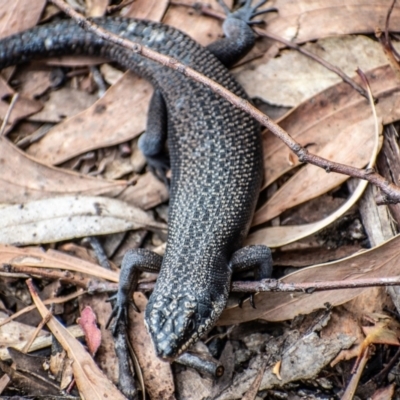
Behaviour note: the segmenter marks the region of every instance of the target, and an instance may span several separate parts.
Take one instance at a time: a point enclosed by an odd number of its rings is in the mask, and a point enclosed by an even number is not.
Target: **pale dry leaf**
[[[371,0],[316,0],[312,1],[304,0],[297,1],[287,0],[276,0],[268,4],[277,8],[278,12],[275,18],[268,21],[267,31],[274,34],[299,43],[315,40],[324,37],[358,33],[374,34],[376,27],[384,28],[387,13],[393,0],[381,0],[378,2]],[[390,31],[398,32],[400,24],[400,7],[394,7],[390,22]]]
[[[37,69],[30,67],[29,68],[19,69],[16,78],[18,82],[18,92],[22,95],[32,99],[45,93],[52,85],[51,71],[49,68],[45,69]]]
[[[145,210],[153,208],[168,200],[169,196],[168,190],[162,182],[150,172],[146,172],[145,174],[141,175],[135,185],[127,187],[117,198]]]
[[[114,145],[128,141],[137,136],[145,129],[148,104],[152,91],[151,85],[144,80],[139,78],[128,71],[116,84],[110,87],[102,98],[95,102],[92,106],[75,116],[54,127],[41,141],[29,147],[28,153],[46,163],[53,164],[58,164],[78,155],[94,149]],[[63,112],[62,108],[57,112]]]
[[[279,215],[288,209],[317,197],[333,189],[341,184],[350,177],[336,173],[327,174],[325,170],[313,165],[306,165],[284,184],[280,188],[255,214],[253,220],[253,226],[266,222]],[[318,155],[329,160],[359,168],[365,167],[370,159],[375,142],[374,133],[374,119],[369,115],[361,116],[359,121],[338,132],[334,140],[331,141],[319,151]]]
[[[39,20],[44,7],[46,4],[46,0],[17,0],[9,1],[3,0],[0,4],[0,38],[6,37],[19,32],[23,31],[36,25]]]
[[[336,306],[344,303],[354,298],[369,288],[354,288],[352,289],[341,289],[315,292],[310,294],[297,292],[293,293],[285,293],[281,292],[273,293],[266,292],[257,294],[255,298],[256,309],[252,308],[248,300],[243,303],[242,308],[234,307],[224,311],[217,324],[224,325],[235,324],[260,318],[270,321],[279,321],[292,319],[300,314],[308,314],[320,308],[325,308],[326,303]],[[326,282],[334,280],[352,280],[366,278],[394,277],[400,274],[400,253],[399,249],[400,235],[375,248],[335,262],[309,267],[283,277],[282,282]]]
[[[294,50],[286,50],[281,52],[280,56],[264,63],[258,60],[247,64],[235,75],[250,97],[257,97],[270,104],[288,107],[294,107],[318,93],[342,81],[339,76],[313,60]],[[321,40],[315,43],[308,43],[303,47],[339,68],[349,76],[353,76],[358,67],[363,71],[368,71],[382,65],[386,65],[387,61],[380,44],[367,37],[359,35],[355,36],[334,37]]]
[[[184,32],[201,45],[206,46],[222,36],[221,22],[214,18],[202,15],[198,13],[190,7],[178,6],[170,6],[162,22],[165,24],[172,26]],[[204,0],[201,5],[207,5],[216,10],[222,11],[216,0]],[[232,0],[225,2],[229,8],[232,6]]]
[[[371,110],[366,100],[346,83],[339,83],[313,97],[301,104],[279,120],[279,125],[289,133],[295,140],[308,147],[309,151],[318,154],[324,146],[333,140],[340,131],[362,119],[358,115],[359,111],[366,118],[370,118]],[[398,103],[399,91],[397,80],[389,65],[365,72],[374,96],[380,99],[376,107],[378,115],[383,120],[383,124],[387,124],[400,118]],[[264,178],[264,188],[284,174],[300,164],[297,158],[289,162],[291,152],[283,142],[271,134],[263,134],[264,164],[265,173]],[[356,82],[360,83],[359,77],[355,77]],[[341,143],[337,150],[341,150]]]
[[[391,384],[383,388],[378,389],[373,395],[372,394],[371,400],[388,400],[392,399],[395,393],[396,384],[394,383]]]
[[[72,194],[92,196],[103,194],[107,194],[111,196],[115,196],[126,188],[127,182],[123,181],[115,182],[83,176],[81,174],[52,167],[41,164],[25,154],[12,144],[5,137],[0,137],[0,158],[2,161],[2,168],[0,168],[0,181],[2,189],[0,192],[0,203],[22,203],[37,199],[52,197],[61,194]],[[139,187],[133,187],[128,189],[131,196],[131,201],[135,201],[137,190],[144,191]],[[146,199],[140,198],[140,205],[144,205]],[[147,189],[149,193],[153,193],[150,185]],[[159,196],[160,188],[156,189],[157,196]],[[153,202],[157,200],[154,197]]]
[[[62,121],[66,118],[71,117],[85,110],[92,105],[96,101],[97,97],[96,95],[90,94],[85,91],[65,87],[55,91],[50,92],[49,96],[49,100],[44,103],[44,107],[40,112],[36,113],[29,118],[30,121],[47,122],[57,123]],[[29,152],[33,155],[35,155],[33,150]]]
[[[72,336],[64,326],[55,318],[51,317],[47,323],[48,327],[66,352],[71,360],[73,360],[72,366],[76,383],[81,396],[87,399],[93,399],[104,400],[106,397],[114,399],[127,399],[121,393],[103,373],[81,343]],[[33,288],[32,282],[29,286],[33,300],[43,318],[47,317],[49,312]]]
[[[108,5],[109,5],[109,0],[87,0],[86,15],[89,17],[100,17],[104,16]]]
[[[99,68],[102,75],[104,79],[109,85],[113,85],[117,83],[119,79],[121,79],[124,74],[124,72],[114,67],[107,63],[103,63]]]
[[[35,330],[35,328],[28,326],[31,330],[27,340],[20,340],[20,338],[25,336],[19,336],[16,329],[16,332],[12,332],[12,337],[15,342],[13,344],[9,344],[5,347],[1,346],[0,349],[0,360],[6,361],[9,360],[13,360],[7,349],[7,347],[12,347],[20,351],[23,351]],[[35,352],[46,348],[52,346],[53,340],[49,332],[45,331],[41,331],[35,339],[29,348],[28,352]],[[84,335],[81,328],[77,325],[73,325],[67,328],[71,335],[77,338],[82,338]],[[0,316],[0,322],[1,320],[1,314]],[[10,324],[15,321],[11,321]],[[1,329],[3,330],[3,326]]]
[[[161,230],[166,230],[166,225],[155,221],[151,215],[140,209],[118,200],[101,197],[65,196],[33,201],[20,205],[6,206],[0,209],[0,244],[14,244],[23,245],[56,242],[80,237],[101,235],[142,228]]]
[[[293,135],[301,143],[310,143],[309,150],[316,154],[324,156],[332,160],[360,167],[365,166],[371,151],[367,155],[367,148],[371,146],[372,135],[368,136],[368,132],[374,132],[368,126],[371,116],[371,111],[367,103],[359,95],[357,100],[349,96],[344,101],[342,96],[338,97],[339,105],[332,101],[329,106],[324,100],[328,100],[327,93],[338,95],[343,88],[340,84],[315,97],[312,101],[323,105],[315,110],[315,119],[306,114],[309,122],[301,131]],[[307,165],[296,173],[289,181],[284,184],[274,196],[256,212],[253,223],[259,224],[272,218],[289,208],[316,197],[330,190],[344,182],[348,177],[344,175],[334,174],[327,174],[313,166]],[[400,91],[392,73],[387,66],[368,73],[375,90],[374,94],[380,99],[376,107],[378,115],[382,119],[384,124],[391,122],[399,118]],[[293,166],[285,162],[285,156],[289,150],[280,142],[269,137],[264,140],[264,146],[271,145],[265,156],[265,169],[271,180],[290,170]],[[287,124],[289,134],[292,128],[298,127],[298,123],[306,117],[295,119],[299,114],[296,108],[281,124],[284,129]],[[309,104],[304,104],[298,108],[306,111]],[[318,182],[314,181],[318,174]]]
[[[39,268],[43,268],[58,269],[77,272],[92,276],[98,279],[103,279],[112,282],[118,283],[119,279],[119,273],[103,268],[98,265],[51,249],[46,251],[41,248],[33,247],[29,247],[21,248],[0,244],[0,263],[7,264],[25,266],[31,266]]]
[[[16,321],[12,321],[7,324],[2,326],[0,330],[0,359],[4,360],[9,358],[8,353],[5,347],[12,347],[19,346],[23,342],[27,342],[35,331],[34,327]],[[36,337],[43,337],[47,336],[46,331],[41,330]],[[3,312],[0,312],[0,322],[9,316]]]
[[[135,0],[133,3],[123,8],[120,14],[125,17],[142,19],[160,22],[168,6],[169,0]]]
[[[8,127],[12,126],[19,121],[34,114],[38,112],[43,108],[43,104],[39,101],[28,98],[24,96],[19,96],[9,116],[8,123]],[[0,119],[3,121],[10,107],[10,104],[4,100],[0,100]],[[5,130],[8,132],[8,129]]]

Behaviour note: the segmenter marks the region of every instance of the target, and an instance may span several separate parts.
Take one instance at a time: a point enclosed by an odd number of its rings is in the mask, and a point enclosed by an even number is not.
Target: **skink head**
[[[153,293],[146,309],[146,316],[145,320],[156,350],[157,356],[165,359],[172,360],[187,349],[202,336],[210,330],[215,323],[225,306],[227,298],[227,293],[224,293],[216,299],[212,300],[209,293],[195,297],[191,288],[186,289],[182,288],[179,291],[161,294]]]

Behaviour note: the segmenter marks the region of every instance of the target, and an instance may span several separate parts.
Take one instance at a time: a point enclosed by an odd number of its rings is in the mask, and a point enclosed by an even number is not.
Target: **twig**
[[[311,293],[318,291],[361,288],[365,287],[392,286],[400,285],[400,277],[392,277],[390,278],[370,278],[351,280],[336,280],[320,282],[313,282],[291,283],[282,282],[274,279],[267,279],[253,282],[241,281],[236,281],[232,282],[232,292],[252,293],[261,292],[302,292]]]
[[[124,47],[134,52],[174,70],[206,86],[238,108],[249,114],[267,128],[290,148],[297,156],[301,162],[312,164],[320,167],[324,169],[328,172],[335,172],[356,178],[366,180],[378,187],[384,194],[380,202],[391,202],[396,203],[400,202],[400,188],[395,185],[390,183],[384,178],[372,169],[364,169],[352,167],[347,165],[330,161],[309,152],[267,116],[251,105],[248,101],[237,96],[232,93],[219,84],[172,58],[156,52],[139,44],[126,39],[121,38],[117,35],[111,33],[91,22],[75,11],[61,0],[51,0],[51,2],[60,8],[78,23],[79,26],[94,33],[103,39]]]
[[[348,84],[361,95],[366,98],[369,98],[365,90],[343,71],[339,68],[301,46],[295,43],[289,41],[285,39],[267,31],[263,29],[255,27],[255,31],[261,36],[277,41],[292,49],[296,50],[302,54],[306,56],[325,67],[325,68],[338,75],[342,80]]]
[[[11,113],[19,97],[19,93],[15,93],[12,98],[1,126],[0,129],[0,136],[4,136],[5,129],[11,115]]]
[[[400,285],[400,277],[391,277],[389,278],[370,278],[351,280],[336,280],[324,282],[316,282],[288,283],[273,279],[266,279],[258,281],[236,281],[232,282],[231,292],[244,293],[269,292],[302,292],[311,293],[315,291],[334,290],[352,288],[356,288]],[[84,288],[90,290],[91,293],[96,292],[115,292],[118,288],[116,283],[107,282],[106,284],[87,279],[65,271],[46,270],[42,268],[38,268],[25,266],[16,266],[8,265],[6,270],[25,273],[31,275],[44,277],[53,280],[59,279]],[[154,289],[155,282],[140,282],[137,288],[138,291],[148,292]]]
[[[396,0],[393,0],[391,5],[389,9],[386,17],[385,30],[385,40],[389,47],[392,52],[397,59],[398,60],[400,59],[400,55],[394,47],[391,41],[389,34],[389,25],[391,14],[393,10]]]
[[[366,98],[368,98],[366,91],[350,77],[339,68],[299,45],[267,31],[267,30],[257,27],[252,27],[258,35],[264,37],[274,40],[283,44],[287,47],[291,48],[297,51],[313,60],[339,76],[343,81],[347,83],[361,95]],[[217,19],[223,20],[227,17],[225,14],[214,10],[208,6],[201,3],[195,2],[191,4],[175,0],[171,0],[170,4],[181,6],[190,7],[200,12],[205,15],[213,17]]]
[[[51,298],[47,299],[42,302],[46,305],[61,304],[69,301],[81,296],[87,292],[83,290],[79,290],[66,296],[61,297]],[[0,321],[0,327],[21,316],[37,308],[36,307],[35,305],[31,305],[22,309],[8,317]]]

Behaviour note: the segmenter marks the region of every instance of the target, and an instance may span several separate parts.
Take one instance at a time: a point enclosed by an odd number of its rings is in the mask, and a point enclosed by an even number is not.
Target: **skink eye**
[[[191,331],[195,330],[195,323],[194,319],[189,319],[187,326],[187,330]]]

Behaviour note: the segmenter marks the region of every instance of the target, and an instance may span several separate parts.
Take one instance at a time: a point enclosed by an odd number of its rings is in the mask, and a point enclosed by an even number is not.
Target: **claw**
[[[252,21],[253,18],[260,15],[270,12],[276,12],[278,8],[272,7],[268,8],[264,10],[257,10],[262,6],[270,0],[260,0],[256,5],[252,7],[251,4],[252,0],[246,0],[242,6],[239,9],[232,13],[226,10],[226,6],[224,3],[224,9],[227,15],[231,15],[246,22],[248,25],[252,25],[261,23],[263,21],[255,20],[257,21]],[[223,0],[218,0],[219,3]]]
[[[249,20],[248,25],[252,26],[253,25],[259,25],[264,23],[266,21],[260,20],[253,20],[255,21],[250,21]]]
[[[255,6],[253,8],[254,11],[258,9],[258,8],[262,6],[266,3],[267,3],[268,0],[260,0],[258,4]]]
[[[230,9],[229,8],[224,1],[225,0],[217,0],[217,3],[223,8],[224,12],[228,15],[230,13]]]
[[[257,16],[271,12],[278,12],[278,9],[275,7],[272,7],[262,10],[256,12],[252,14],[252,16],[253,18]]]
[[[249,296],[249,300],[251,305],[253,309],[256,309],[255,300],[254,294],[252,294]]]

